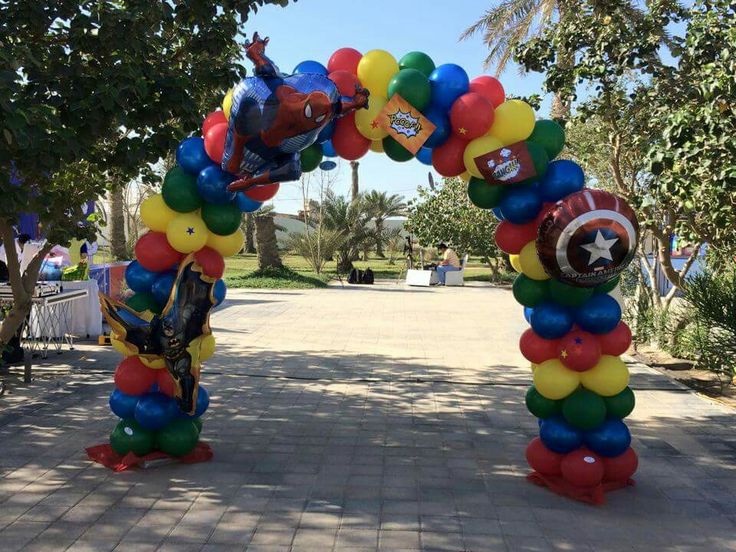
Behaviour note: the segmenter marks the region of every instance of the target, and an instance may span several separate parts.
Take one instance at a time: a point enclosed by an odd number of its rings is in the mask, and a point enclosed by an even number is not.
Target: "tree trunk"
[[[255,220],[256,239],[259,271],[268,268],[282,268],[283,266],[278,250],[276,235],[276,227],[272,216],[257,216]]]
[[[255,215],[252,213],[247,213],[245,216],[245,253],[252,254],[256,254],[256,247],[254,238],[255,224]]]
[[[376,255],[380,258],[386,258],[383,250],[383,244],[382,240],[383,234],[383,221],[379,219],[375,219],[376,233]]]
[[[114,186],[110,193],[110,244],[112,256],[118,260],[126,260],[127,254],[125,224],[125,206],[124,191],[121,186]]]
[[[570,100],[557,93],[553,96],[550,115],[552,119],[564,122],[569,120],[571,112]],[[558,66],[565,68],[573,65],[575,52],[561,46],[557,53]],[[571,6],[567,0],[557,0],[558,19],[562,20],[568,17],[577,6]]]
[[[356,200],[359,194],[359,176],[358,172],[359,162],[357,161],[350,161],[350,165],[352,173],[352,187],[351,200],[354,201]]]

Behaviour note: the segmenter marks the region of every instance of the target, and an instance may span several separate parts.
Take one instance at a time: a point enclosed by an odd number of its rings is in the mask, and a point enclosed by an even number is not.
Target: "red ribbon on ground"
[[[610,481],[604,482],[594,487],[580,487],[572,485],[560,476],[554,476],[544,475],[535,471],[527,475],[527,480],[539,486],[546,487],[556,494],[591,504],[598,505],[605,503],[605,493],[616,490],[635,485],[635,481],[632,478],[624,481]]]
[[[121,472],[131,468],[143,465],[148,462],[168,460],[187,464],[205,462],[210,460],[213,456],[212,450],[208,443],[200,441],[191,452],[186,455],[179,457],[172,456],[160,451],[153,452],[143,456],[139,456],[131,452],[123,456],[116,453],[108,443],[93,446],[85,449],[90,460],[101,464],[116,472]]]

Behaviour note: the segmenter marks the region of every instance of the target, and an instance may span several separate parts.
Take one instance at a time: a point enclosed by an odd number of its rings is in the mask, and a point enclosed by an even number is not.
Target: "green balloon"
[[[536,121],[534,129],[528,140],[543,146],[550,161],[559,155],[564,147],[565,141],[565,133],[563,127],[555,121],[543,119]]]
[[[411,160],[414,156],[410,151],[403,147],[400,143],[390,136],[388,136],[383,139],[383,145],[384,151],[389,158],[398,162],[405,162]]]
[[[300,152],[300,156],[301,168],[303,172],[311,172],[317,168],[322,160],[323,156],[322,145],[315,143]]]
[[[595,293],[599,294],[608,293],[614,289],[618,285],[620,281],[620,276],[616,276],[610,280],[600,285],[593,288]]]
[[[202,207],[201,216],[208,229],[215,234],[222,235],[229,235],[235,232],[240,226],[242,213],[238,207],[230,203],[226,204],[217,204],[205,203]]]
[[[202,207],[202,200],[197,189],[197,181],[196,177],[189,174],[180,167],[176,166],[166,173],[162,187],[162,195],[167,206],[176,211],[184,213],[193,211]]]
[[[549,162],[549,158],[544,148],[540,145],[536,143],[527,141],[526,144],[536,172],[536,176],[526,181],[535,181],[543,177],[546,173]]]
[[[414,69],[419,71],[427,77],[429,77],[435,68],[435,64],[431,58],[431,57],[424,53],[419,51],[414,51],[408,53],[401,58],[399,62],[399,66],[401,70],[406,69]]]
[[[138,312],[142,312],[148,310],[156,314],[161,314],[162,307],[155,298],[153,294],[148,292],[138,292],[126,300],[125,304],[129,307]]]
[[[196,417],[198,418],[191,419],[197,429],[198,433],[201,433],[203,425],[203,423],[200,417]]]
[[[119,455],[124,456],[130,452],[132,452],[139,456],[143,456],[153,451],[155,442],[155,433],[142,428],[135,420],[129,419],[124,419],[119,422],[110,435],[110,444],[113,450]]]
[[[546,300],[549,296],[547,280],[534,280],[528,277],[523,274],[519,274],[514,280],[512,289],[515,299],[521,304],[527,307],[534,307]]]
[[[429,104],[431,96],[431,87],[427,76],[417,69],[407,68],[396,73],[390,81],[388,87],[388,95],[390,99],[394,94],[398,94],[416,109],[421,111],[426,108]]]
[[[609,397],[604,397],[604,399],[608,417],[621,419],[627,417],[633,410],[635,406],[635,397],[633,392],[630,387],[626,387],[623,391],[616,395]]]
[[[561,401],[548,399],[539,393],[533,385],[529,387],[529,388],[526,394],[525,402],[530,413],[539,418],[548,418],[559,414],[561,409]]]
[[[576,307],[580,306],[588,300],[593,294],[593,288],[585,288],[569,285],[552,278],[549,282],[549,289],[551,298],[556,302],[562,305],[572,307]]]
[[[566,421],[576,428],[583,430],[591,430],[601,425],[606,420],[606,404],[602,397],[591,391],[583,388],[580,388],[564,399],[562,406],[562,413]]]
[[[476,206],[483,209],[493,209],[498,205],[504,193],[504,189],[502,185],[489,184],[483,179],[472,176],[468,183],[468,187],[467,191],[470,201]]]
[[[163,429],[158,432],[156,438],[158,449],[173,456],[182,456],[187,454],[193,450],[197,443],[199,438],[199,432],[196,425],[191,419],[176,419]]]

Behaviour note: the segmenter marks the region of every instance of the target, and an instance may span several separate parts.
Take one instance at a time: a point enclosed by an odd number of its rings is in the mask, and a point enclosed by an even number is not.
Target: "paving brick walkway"
[[[84,459],[83,447],[104,441],[114,424],[107,406],[116,355],[92,346],[62,356],[71,371],[64,386],[34,393],[22,390],[0,400],[0,551],[43,550],[305,551],[433,550],[712,551],[736,549],[736,416],[733,411],[692,394],[645,366],[632,366],[638,403],[630,424],[641,462],[636,487],[610,494],[606,506],[591,507],[561,498],[525,482],[524,448],[538,428],[522,402],[531,375],[516,346],[525,322],[509,291],[481,287],[405,290],[390,283],[368,288],[333,288],[313,291],[234,291],[213,319],[219,349],[202,376],[213,400],[202,433],[216,451],[213,462],[196,465],[171,465],[117,475]]]

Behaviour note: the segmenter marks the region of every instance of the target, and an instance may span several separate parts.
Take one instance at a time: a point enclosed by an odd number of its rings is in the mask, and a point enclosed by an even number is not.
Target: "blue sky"
[[[285,8],[266,6],[250,17],[244,29],[249,36],[255,31],[271,38],[268,48],[269,55],[284,73],[291,72],[298,63],[309,58],[325,63],[336,49],[349,46],[364,52],[377,48],[388,50],[398,59],[409,51],[420,50],[430,55],[437,65],[444,63],[456,63],[465,68],[471,79],[482,74],[493,74],[482,67],[487,51],[479,36],[459,43],[458,36],[477,19],[492,2],[473,0],[436,1],[424,0],[374,0],[366,3],[331,0],[301,0]],[[369,152],[360,162],[360,190],[377,189],[412,197],[417,186],[427,182],[427,173],[432,169],[414,160],[404,163],[393,162],[383,154]],[[510,66],[500,78],[508,94],[525,95],[541,92],[542,75],[538,74],[520,75],[516,66]],[[298,183],[284,183],[274,201],[277,212],[295,213],[301,207],[302,199]],[[350,189],[350,170],[347,162],[342,162],[334,189],[339,193],[347,194]],[[549,97],[540,110],[540,116],[546,116],[549,108]]]

